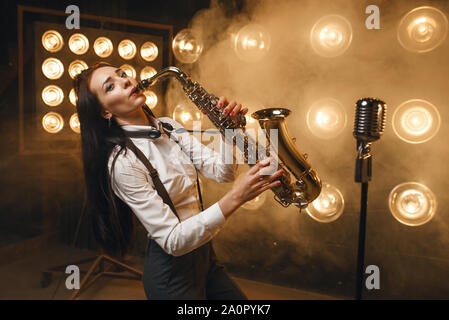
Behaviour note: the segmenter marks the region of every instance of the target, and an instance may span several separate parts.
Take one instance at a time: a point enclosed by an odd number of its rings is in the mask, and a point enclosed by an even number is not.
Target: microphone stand
[[[370,153],[371,149],[370,148],[371,143],[361,140],[357,140],[357,148],[358,152],[356,161],[355,182],[362,182],[361,195],[361,205],[359,225],[358,241],[357,262],[356,285],[356,299],[361,300],[362,296],[363,282],[365,249],[366,227],[367,198],[368,188],[368,183],[371,179],[372,169],[372,156]]]

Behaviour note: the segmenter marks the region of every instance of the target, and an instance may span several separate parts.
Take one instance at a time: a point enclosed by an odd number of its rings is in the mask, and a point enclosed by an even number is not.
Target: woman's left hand
[[[219,108],[223,109],[223,113],[227,116],[229,116],[237,125],[238,123],[238,116],[239,114],[244,115],[248,112],[248,108],[242,108],[241,104],[234,101],[228,102],[227,98],[223,96],[221,96],[218,101],[218,104]]]

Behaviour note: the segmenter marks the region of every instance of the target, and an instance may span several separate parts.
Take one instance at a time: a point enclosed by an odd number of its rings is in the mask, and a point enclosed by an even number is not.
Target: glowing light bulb
[[[70,126],[70,127],[74,132],[79,134],[80,132],[80,124],[79,119],[77,113],[74,113],[71,117],[69,122]]]
[[[151,66],[147,66],[143,68],[140,74],[140,79],[142,80],[150,78],[158,72]]]
[[[125,39],[120,42],[118,46],[118,50],[119,54],[123,59],[128,60],[134,58],[137,52],[136,46],[133,41],[129,40],[130,39]]]
[[[157,95],[152,91],[148,91],[148,90],[143,92],[146,97],[146,105],[151,109],[155,108],[157,104],[158,100]]]
[[[325,57],[335,57],[344,53],[349,47],[352,41],[352,27],[349,21],[344,17],[337,15],[328,15],[319,19],[312,28],[310,35],[310,40],[313,50],[319,55]]]
[[[197,109],[189,105],[180,104],[175,107],[175,108],[172,115],[172,118],[176,121],[180,123],[185,127],[192,130],[194,123],[192,122],[197,121],[201,121],[202,119],[202,113]]]
[[[93,48],[94,46],[94,49],[95,53],[100,57],[104,58],[108,57],[112,54],[113,50],[113,46],[112,42],[109,38],[105,37],[99,37],[95,40]]]
[[[404,224],[410,226],[417,226],[422,225],[431,220],[435,213],[437,208],[437,202],[435,196],[429,188],[422,184],[414,182],[407,182],[409,183],[404,183],[397,186],[390,192],[389,199],[389,205],[390,211],[395,219]]]
[[[76,94],[74,89],[72,88],[70,91],[69,96],[69,100],[72,104],[72,105],[76,106],[77,99]]]
[[[44,129],[45,130],[50,133],[56,133],[63,129],[64,122],[62,116],[58,113],[54,112],[50,112],[45,115],[44,116],[42,120],[42,125]]]
[[[48,51],[53,53],[58,51],[62,49],[64,43],[61,34],[55,30],[47,30],[42,36],[42,44],[44,48]]]
[[[395,134],[401,139],[406,142],[415,144],[419,143],[423,143],[433,138],[439,130],[441,122],[440,115],[436,107],[427,101],[419,99],[412,99],[403,103],[395,110],[392,121]]]
[[[322,190],[320,194],[306,209],[308,215],[315,220],[319,222],[326,223],[334,221],[338,219],[342,214],[344,210],[344,200],[343,196],[339,190],[335,187],[327,183],[322,183]]]
[[[72,52],[78,55],[81,55],[86,53],[89,47],[89,42],[87,38],[87,37],[82,34],[78,33],[74,33],[69,39],[69,47]]]
[[[414,9],[407,13],[400,21],[397,31],[397,37],[400,44],[406,49],[413,52],[421,53],[430,51],[436,48],[443,42],[447,35],[448,27],[448,22],[444,13],[437,9],[429,6],[422,6]]]
[[[158,54],[158,49],[156,45],[154,43],[150,42],[145,42],[141,47],[140,53],[142,58],[146,61],[150,62],[155,60],[157,58]]]
[[[201,54],[203,49],[203,43],[199,34],[195,31],[191,29],[184,29],[180,30],[173,40],[172,45],[172,49],[176,59],[183,63],[189,64],[197,61]]]
[[[63,100],[64,96],[63,92],[61,88],[55,85],[48,85],[43,89],[42,94],[42,99],[46,105],[54,107],[61,104]]]
[[[72,79],[73,79],[84,70],[85,70],[89,67],[88,66],[84,61],[80,60],[76,60],[72,62],[71,62],[68,69],[69,74]]]
[[[124,64],[119,68],[122,69],[127,75],[127,76],[135,79],[136,77],[136,71],[134,67],[128,64]]]
[[[42,64],[42,71],[45,76],[49,79],[54,80],[59,79],[62,75],[64,71],[64,68],[62,63],[59,59],[53,58],[47,58]]]
[[[255,62],[259,61],[265,57],[268,53],[270,49],[271,43],[271,38],[270,34],[263,26],[255,24],[249,24],[240,29],[234,37],[234,50],[239,58],[244,61],[249,62]]]
[[[332,139],[339,135],[346,127],[347,119],[347,115],[341,103],[334,99],[330,98],[327,98],[316,101],[308,110],[306,118],[307,125],[312,134],[323,139]]]

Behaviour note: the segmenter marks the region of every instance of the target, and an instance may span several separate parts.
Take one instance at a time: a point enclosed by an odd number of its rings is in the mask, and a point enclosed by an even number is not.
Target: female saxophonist
[[[82,149],[85,178],[94,234],[98,244],[105,253],[119,258],[125,255],[130,246],[134,229],[134,214],[149,233],[143,277],[143,286],[148,299],[247,299],[244,294],[217,260],[210,242],[238,207],[279,183],[276,179],[282,174],[281,170],[267,175],[269,159],[259,162],[251,168],[233,188],[209,208],[202,210],[199,205],[196,179],[198,170],[206,177],[221,182],[231,181],[235,178],[237,163],[227,164],[222,161],[222,153],[233,148],[223,148],[227,142],[222,139],[220,153],[211,150],[187,132],[176,135],[178,142],[173,141],[164,130],[164,122],[175,128],[183,128],[180,124],[169,118],[157,118],[144,112],[145,96],[140,92],[135,92],[137,82],[120,69],[104,63],[98,63],[78,74],[74,82],[75,91],[78,98],[76,106],[81,126]],[[131,139],[158,172],[160,179],[174,205],[176,213],[161,198],[145,165],[127,148],[126,139]],[[232,118],[240,114],[245,114],[248,110],[235,102],[229,102],[222,96],[218,102],[225,115]],[[161,132],[160,137],[154,139],[144,138],[129,138],[129,132],[156,130]]]

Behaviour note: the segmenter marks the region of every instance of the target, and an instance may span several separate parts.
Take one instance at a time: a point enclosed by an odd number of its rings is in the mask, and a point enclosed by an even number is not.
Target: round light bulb
[[[54,80],[59,79],[62,75],[64,71],[64,68],[62,63],[59,59],[55,58],[47,58],[42,64],[42,71],[45,76],[49,79]]]
[[[47,30],[42,36],[42,44],[44,48],[48,51],[53,53],[58,51],[62,49],[64,43],[61,35],[58,31],[54,30]]]
[[[78,33],[74,33],[69,39],[69,47],[72,52],[78,55],[81,55],[86,53],[89,47],[89,42],[87,38],[87,37],[82,34]]]

